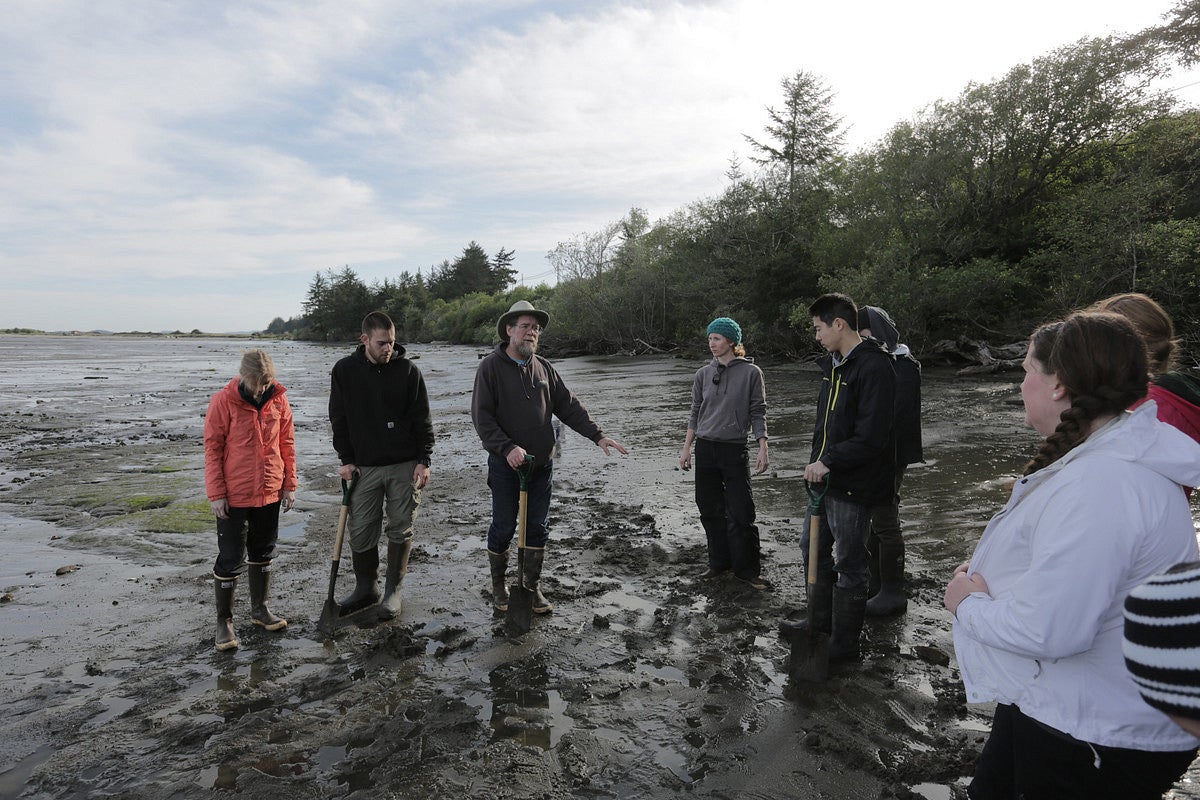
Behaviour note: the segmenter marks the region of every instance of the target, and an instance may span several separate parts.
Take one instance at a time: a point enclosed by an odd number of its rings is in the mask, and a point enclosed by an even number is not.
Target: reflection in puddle
[[[489,673],[490,694],[470,693],[464,697],[465,702],[478,709],[477,714],[481,720],[486,720],[493,730],[493,741],[508,740],[546,750],[556,747],[563,734],[574,728],[574,721],[566,715],[567,705],[558,690],[548,688],[549,675],[544,663],[523,661],[506,664]]]

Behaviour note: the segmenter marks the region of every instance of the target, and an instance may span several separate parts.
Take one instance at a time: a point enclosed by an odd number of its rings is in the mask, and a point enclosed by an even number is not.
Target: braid
[[[1062,412],[1060,422],[1026,466],[1023,474],[1028,475],[1055,462],[1086,439],[1093,421],[1105,415],[1120,413],[1146,394],[1148,382],[1148,356],[1145,344],[1131,323],[1123,317],[1111,313],[1077,312],[1061,322],[1046,324],[1034,332],[1030,344],[1033,358],[1042,363],[1061,381],[1071,399],[1071,405]]]

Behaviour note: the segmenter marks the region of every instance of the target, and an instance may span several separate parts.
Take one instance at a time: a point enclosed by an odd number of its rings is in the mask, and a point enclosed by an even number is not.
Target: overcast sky
[[[516,267],[529,284],[552,278],[546,256],[557,244],[619,219],[632,207],[645,208],[653,220],[722,190],[731,157],[747,162],[746,134],[761,138],[768,105],[781,105],[780,80],[802,69],[821,75],[836,94],[834,110],[848,122],[852,150],[873,142],[919,109],[1082,37],[1137,31],[1159,22],[1173,0],[917,0],[907,3],[879,0],[714,0],[710,2],[544,2],[515,0],[282,2],[19,0],[3,4],[0,30],[0,328],[241,331],[262,329],[275,317],[296,317],[315,272],[348,265],[367,283],[456,259],[473,239],[491,255],[501,248],[516,250]],[[1194,86],[1179,93],[1190,103],[1198,96]]]

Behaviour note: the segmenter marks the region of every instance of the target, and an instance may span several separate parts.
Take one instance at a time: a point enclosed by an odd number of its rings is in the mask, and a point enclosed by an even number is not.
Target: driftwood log
[[[1028,342],[1021,342],[995,346],[983,341],[961,336],[954,340],[945,340],[938,342],[922,356],[923,361],[961,367],[956,374],[965,375],[1002,372],[1020,368],[1027,350]]]

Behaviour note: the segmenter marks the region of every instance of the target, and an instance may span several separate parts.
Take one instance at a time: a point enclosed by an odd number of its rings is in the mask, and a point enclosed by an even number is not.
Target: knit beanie
[[[1123,651],[1127,667],[1143,698],[1150,705],[1171,715],[1200,719],[1200,561],[1176,565],[1166,572],[1153,577],[1130,593],[1125,602],[1125,619]]]
[[[732,319],[727,317],[721,317],[713,320],[707,327],[706,336],[715,333],[723,336],[733,344],[740,344],[742,337],[742,331],[740,325]]]

